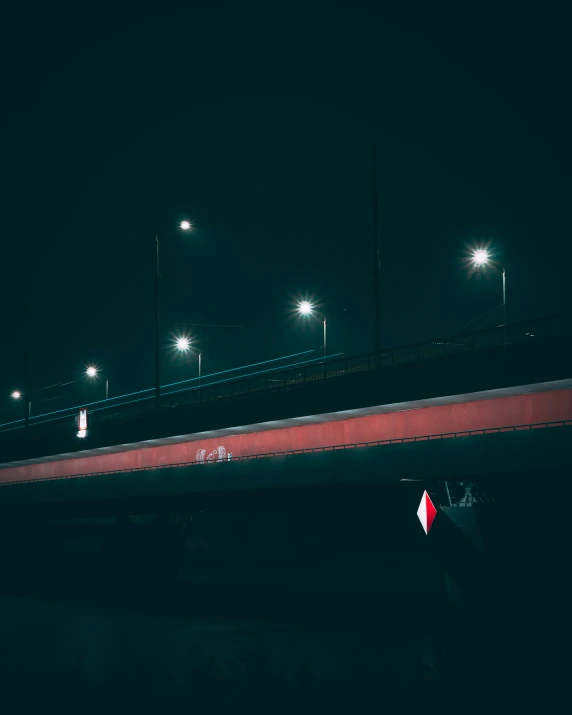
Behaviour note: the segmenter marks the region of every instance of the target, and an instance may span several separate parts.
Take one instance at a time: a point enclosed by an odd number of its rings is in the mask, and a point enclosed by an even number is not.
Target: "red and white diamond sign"
[[[437,511],[430,498],[426,490],[424,492],[419,507],[417,511],[417,515],[426,534],[428,534],[437,513]]]

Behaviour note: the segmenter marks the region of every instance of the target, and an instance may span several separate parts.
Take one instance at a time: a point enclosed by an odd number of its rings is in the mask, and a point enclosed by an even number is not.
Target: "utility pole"
[[[506,325],[507,320],[506,313],[506,271],[504,265],[502,267],[502,280],[503,298],[502,302],[503,312],[503,325],[507,326]]]
[[[377,353],[381,348],[381,282],[380,273],[381,269],[380,258],[379,233],[379,198],[377,168],[377,148],[374,143],[372,150],[373,169],[373,238],[374,300],[374,348]]]
[[[24,398],[25,420],[25,427],[29,428],[30,410],[30,395],[29,372],[30,335],[31,331],[30,324],[31,318],[30,297],[26,295],[25,310],[25,321],[24,360]]]
[[[159,306],[160,269],[160,264],[159,260],[160,256],[159,250],[160,250],[159,236],[157,232],[156,237],[156,265],[155,288],[155,396],[156,410],[159,411],[160,407],[160,337],[159,333],[160,329]]]
[[[155,285],[155,404],[157,413],[160,409],[160,384],[161,376],[160,353],[160,259],[160,242],[159,231],[156,234],[156,262]],[[180,221],[180,229],[184,231],[188,231],[192,230],[192,226],[191,222],[187,220]]]

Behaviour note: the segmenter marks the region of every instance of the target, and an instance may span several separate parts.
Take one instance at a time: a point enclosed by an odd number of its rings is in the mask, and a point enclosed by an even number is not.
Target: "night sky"
[[[44,392],[42,410],[102,396],[102,385],[83,385],[82,371],[89,362],[108,368],[111,395],[153,386],[153,289],[156,230],[162,237],[162,317],[164,382],[196,375],[196,356],[185,364],[168,349],[173,336],[187,328],[203,353],[205,373],[322,346],[321,324],[296,320],[291,313],[296,298],[314,298],[328,315],[330,353],[357,354],[373,350],[372,208],[371,147],[375,141],[379,155],[383,346],[396,345],[500,323],[501,282],[499,274],[470,277],[463,262],[469,247],[488,242],[507,270],[508,319],[513,321],[570,309],[572,109],[569,100],[571,54],[566,17],[543,3],[541,15],[478,3],[411,3],[401,10],[379,3],[330,1],[321,3],[191,3],[178,7],[33,4],[14,7],[2,17],[2,195],[0,414],[2,421],[21,417],[8,394],[23,385],[24,308],[27,294],[32,303],[31,387],[76,380],[77,384]],[[176,229],[188,217],[196,227],[190,236]]]

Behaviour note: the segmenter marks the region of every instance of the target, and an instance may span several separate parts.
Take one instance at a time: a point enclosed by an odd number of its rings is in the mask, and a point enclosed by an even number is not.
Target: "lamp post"
[[[24,422],[26,427],[29,426],[29,421],[31,414],[31,402],[28,395],[26,391],[14,390],[10,396],[14,401],[18,402],[24,398],[25,417]]]
[[[159,411],[160,407],[160,381],[161,377],[160,354],[160,314],[159,310],[160,306],[160,245],[159,234],[157,231],[156,236],[156,263],[155,286],[155,394],[156,410]],[[184,231],[190,231],[193,225],[188,220],[184,220],[179,223],[179,228]]]
[[[30,355],[31,321],[31,299],[28,295],[25,306],[26,313],[25,320],[25,329],[24,354],[24,398],[25,420],[25,428],[29,427],[31,412],[29,369]]]
[[[489,264],[491,259],[488,250],[483,248],[474,250],[471,257],[471,261],[474,266],[478,268],[484,267]],[[506,326],[506,273],[505,266],[501,264],[502,276],[502,301],[503,321],[503,325]]]
[[[502,277],[503,299],[503,323],[506,327],[507,320],[506,315],[506,271],[504,265],[502,267]]]
[[[192,346],[190,339],[184,336],[176,338],[175,343],[176,349],[180,352],[186,353],[190,351]],[[201,383],[202,359],[202,352],[198,352],[198,382],[199,388]]]
[[[160,407],[160,349],[159,326],[159,293],[160,271],[160,249],[159,236],[157,232],[156,237],[156,266],[155,289],[155,402],[156,410],[158,411]]]
[[[305,317],[313,315],[315,313],[315,309],[311,302],[304,300],[298,304],[297,309],[299,314]],[[323,325],[323,334],[324,342],[323,349],[324,361],[327,357],[327,322],[326,315],[322,313]]]
[[[87,376],[91,379],[98,377],[102,370],[94,366],[88,366],[85,372]],[[105,378],[105,395],[106,407],[107,407],[109,392],[109,379],[107,373],[104,372]]]

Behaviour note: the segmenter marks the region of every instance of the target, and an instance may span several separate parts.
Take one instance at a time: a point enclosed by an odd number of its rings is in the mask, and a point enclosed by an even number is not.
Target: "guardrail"
[[[572,427],[572,420],[563,420],[565,421],[544,422],[501,427],[424,435],[420,436],[344,444],[284,451],[276,451],[250,455],[233,456],[231,460],[226,458],[207,461],[195,461],[154,466],[117,470],[93,472],[86,474],[80,474],[49,477],[0,483],[0,487],[51,481],[57,481],[107,475],[155,471],[184,467],[201,466],[231,462],[254,460],[268,458],[353,449],[365,447],[382,446],[476,436],[539,429],[565,427]]]
[[[178,407],[198,405],[217,400],[232,399],[265,392],[274,392],[322,380],[378,370],[451,356],[473,353],[479,351],[501,350],[512,345],[545,340],[552,337],[572,333],[572,313],[566,313],[463,334],[440,338],[353,357],[344,357],[286,369],[277,368],[261,373],[219,381],[213,384],[183,388],[162,393],[160,410],[164,411]],[[142,417],[156,410],[154,394],[135,400],[109,406],[103,404],[90,410],[91,420],[104,422]],[[62,411],[62,415],[57,417],[37,416],[31,418],[31,428],[49,422],[69,419],[76,416],[77,406]]]
[[[167,409],[174,406],[199,404],[216,400],[234,398],[260,392],[273,392],[313,382],[450,356],[503,348],[510,345],[542,340],[557,335],[572,333],[572,314],[563,314],[449,337],[436,339],[353,357],[344,357],[315,364],[276,370],[256,376],[234,379],[200,388],[190,388],[177,393],[167,393],[162,396],[162,408]],[[151,403],[146,409],[155,409]]]

